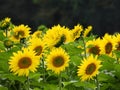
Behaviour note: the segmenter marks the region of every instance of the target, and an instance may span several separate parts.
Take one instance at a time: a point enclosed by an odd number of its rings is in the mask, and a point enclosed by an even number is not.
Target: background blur
[[[13,23],[17,25],[22,24],[27,24],[31,27],[33,31],[37,29],[37,25],[38,26],[42,24],[46,25],[48,28],[50,27],[58,24],[68,26],[66,27],[72,28],[79,23],[85,26],[92,25],[93,27],[93,33],[100,35],[103,35],[107,32],[111,34],[115,32],[119,32],[120,30],[120,0],[0,0],[0,19],[2,19],[6,17],[10,17]]]

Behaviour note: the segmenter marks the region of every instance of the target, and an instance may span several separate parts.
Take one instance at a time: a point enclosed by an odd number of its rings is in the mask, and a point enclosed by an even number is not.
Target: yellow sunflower
[[[102,65],[101,66],[101,61],[97,59],[97,56],[93,57],[93,55],[88,56],[85,60],[85,57],[81,64],[82,65],[78,66],[78,73],[77,71],[78,76],[82,77],[81,78],[81,81],[85,81],[88,80],[93,79],[93,77],[97,75],[99,73],[99,69]]]
[[[54,48],[47,57],[46,62],[47,70],[51,70],[55,72],[57,74],[58,74],[62,71],[66,69],[65,68],[69,66],[69,56],[65,51],[64,49],[60,48]]]
[[[19,42],[20,40],[20,39],[28,37],[30,33],[30,29],[32,29],[26,25],[26,26],[22,24],[18,26],[16,26],[14,27],[12,33],[13,33],[11,37],[12,40],[15,41]]]
[[[100,49],[101,39],[99,38],[91,40],[87,42],[86,43],[86,48],[87,46],[86,50],[88,54],[89,53],[96,55],[100,55],[101,53],[101,47]]]
[[[31,70],[32,73],[33,72],[37,71],[36,67],[37,69],[39,64],[40,64],[39,57],[34,54],[36,53],[31,50],[26,49],[28,48],[24,48],[23,51],[18,51],[17,53],[13,53],[13,56],[10,58],[9,63],[9,67],[10,71],[14,73],[16,75],[17,74],[19,76],[28,76]]]
[[[71,30],[71,31],[73,35],[74,40],[80,37],[81,33],[83,30],[83,26],[79,24],[78,23],[75,27],[74,25],[74,29]]]
[[[89,27],[85,28],[85,30],[83,34],[83,37],[86,37],[92,29],[92,26],[87,26]]]
[[[108,54],[106,55],[112,56],[112,51],[115,50],[116,44],[115,40],[114,40],[112,35],[109,35],[107,32],[102,39],[102,41],[100,45],[101,49],[101,53],[104,54]]]
[[[120,51],[120,34],[118,33],[114,35],[113,38],[116,43],[116,45],[115,49]]]
[[[63,33],[63,29],[64,31],[65,27],[60,27],[62,26],[59,25],[55,26],[50,29],[48,29],[48,30],[44,36],[43,39],[47,46],[51,48],[54,47],[58,47],[63,44],[66,39],[65,35]]]
[[[64,36],[64,40],[63,43],[65,44],[66,43],[73,42],[75,40],[72,38],[72,34],[71,30],[68,29],[70,28],[65,28],[61,30],[62,35]]]
[[[31,44],[27,47],[30,49],[34,51],[35,51],[36,55],[37,56],[41,57],[43,54],[45,50],[45,44],[40,38],[36,37],[32,37],[28,42]]]
[[[42,38],[42,31],[36,30],[38,31],[35,31],[32,35],[32,37],[35,37]]]
[[[1,29],[5,29],[8,28],[9,24],[10,26],[11,18],[7,17],[5,19],[1,21],[0,26]]]

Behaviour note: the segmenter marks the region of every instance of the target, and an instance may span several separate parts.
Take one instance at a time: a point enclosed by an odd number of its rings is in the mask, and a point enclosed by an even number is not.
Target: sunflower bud
[[[11,19],[10,18],[6,18],[0,22],[0,29],[4,30],[8,28],[10,25],[11,20],[10,22]]]
[[[7,48],[9,48],[13,46],[13,41],[9,40],[5,40],[4,42],[4,46]]]

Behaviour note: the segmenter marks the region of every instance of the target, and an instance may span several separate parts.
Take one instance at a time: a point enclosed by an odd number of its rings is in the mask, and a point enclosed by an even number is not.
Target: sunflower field
[[[55,25],[49,29],[44,25],[40,25],[35,32],[32,33],[32,29],[27,25],[22,24],[16,25],[12,23],[11,18],[7,17],[0,21],[0,90],[119,90],[120,88],[120,33],[115,32],[112,36],[108,33],[105,33],[105,35],[101,37],[92,33],[94,27],[90,26],[85,27],[79,23],[71,29],[68,27],[59,25]]]

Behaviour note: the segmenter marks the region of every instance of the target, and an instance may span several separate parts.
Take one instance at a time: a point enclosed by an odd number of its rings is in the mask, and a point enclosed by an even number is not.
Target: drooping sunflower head
[[[73,34],[70,29],[69,31],[69,28],[65,28],[63,29],[62,30],[62,35],[64,36],[64,40],[63,43],[65,44],[66,43],[73,42],[74,41]]]
[[[26,49],[25,47],[23,50],[24,51],[18,51],[17,53],[13,53],[13,57],[12,55],[11,57],[8,63],[9,63],[9,67],[10,71],[14,73],[16,75],[17,74],[19,76],[28,76],[31,70],[31,72],[33,72],[37,71],[37,69],[40,63],[39,58],[40,57],[36,56],[34,51]]]
[[[35,37],[42,38],[42,31],[39,30],[35,31],[32,35],[32,37]]]
[[[87,51],[86,49],[87,53],[91,53],[92,54],[97,55],[101,54],[101,50],[100,46],[101,40],[102,39],[98,38],[87,42],[86,44],[87,48],[86,47]]]
[[[30,33],[30,29],[32,29],[26,25],[26,26],[22,24],[18,26],[15,26],[13,29],[13,30],[12,34],[11,39],[15,41],[20,41],[20,39],[28,37]]]
[[[51,48],[54,47],[60,47],[58,46],[62,45],[66,38],[64,34],[63,35],[63,30],[65,28],[60,26],[60,25],[56,25],[58,26],[55,26],[50,29],[48,29],[48,30],[44,36],[43,39],[47,46]]]
[[[85,59],[84,57],[84,59],[80,65],[79,67],[78,65],[78,73],[77,71],[78,75],[79,77],[80,75],[81,81],[84,81],[89,80],[94,78],[92,77],[94,77],[99,73],[99,69],[102,65],[101,66],[101,61],[97,59],[97,56],[93,57],[95,56],[91,55],[89,56]]]
[[[36,37],[32,37],[28,42],[29,42],[29,44],[28,48],[34,51],[35,51],[36,54],[34,55],[41,57],[44,53],[46,47],[45,44],[40,38]]]
[[[104,54],[106,54],[110,56],[112,55],[112,51],[115,50],[116,43],[114,39],[113,40],[113,36],[106,33],[104,36],[100,45],[101,45],[101,51],[102,49],[101,53]]]
[[[115,46],[116,50],[120,51],[120,34],[118,33],[114,35],[113,38],[116,43],[116,48]]]
[[[65,51],[64,49],[60,48],[54,48],[47,57],[46,62],[47,70],[51,70],[57,74],[61,73],[60,72],[65,70],[65,68],[69,66],[69,56]]]
[[[85,28],[85,30],[83,34],[83,37],[86,37],[92,29],[92,26],[87,26],[89,27]]]
[[[71,31],[73,35],[74,40],[80,37],[81,33],[83,30],[83,26],[79,24],[78,23],[75,27],[74,25],[74,29],[71,30]]]

